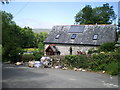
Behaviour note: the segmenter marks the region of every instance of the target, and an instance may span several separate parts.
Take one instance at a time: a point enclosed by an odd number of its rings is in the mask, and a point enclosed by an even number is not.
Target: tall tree
[[[82,10],[77,13],[75,17],[75,22],[79,23],[80,24],[97,24],[95,23],[102,24],[111,24],[113,21],[114,20],[116,19],[116,15],[113,9],[113,6],[109,6],[109,4],[108,3],[104,4],[102,5],[104,6],[93,8],[89,5],[85,6]]]
[[[7,13],[4,11],[0,11],[2,14],[2,39],[3,53],[3,60],[10,60],[14,62],[14,59],[15,61],[18,55],[19,57],[19,53],[21,52],[20,42],[21,44],[20,37],[20,31],[21,29],[16,25],[14,21],[12,21],[13,17],[12,14],[8,13]]]
[[[76,22],[83,23],[84,25],[84,23],[88,24],[92,24],[93,22],[92,21],[92,17],[93,13],[92,8],[90,5],[85,6],[81,11],[80,11],[76,14],[75,19]]]
[[[21,28],[21,36],[22,44],[21,42],[22,46],[20,47],[24,48],[28,48],[36,46],[34,44],[35,36],[34,38],[34,33],[31,28],[27,27],[23,27],[25,28]]]

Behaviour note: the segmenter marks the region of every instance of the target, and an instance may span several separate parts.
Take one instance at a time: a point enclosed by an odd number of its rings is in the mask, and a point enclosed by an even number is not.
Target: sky
[[[55,25],[73,25],[75,22],[75,18],[74,18],[77,13],[83,8],[87,5],[91,5],[93,9],[94,8],[100,6],[101,6],[106,3],[109,3],[110,6],[113,6],[113,8],[117,16],[118,16],[118,2],[113,1],[105,2],[106,1],[102,2],[78,2],[80,1],[72,2],[74,1],[66,2],[54,2],[56,1],[48,2],[33,1],[31,2],[26,0],[25,2],[20,1],[18,2],[12,1],[8,4],[6,4],[2,5],[2,10],[12,14],[14,18],[13,19],[16,23],[18,25],[21,27],[30,26],[28,27],[35,28],[46,29],[50,29]],[[116,23],[117,23],[117,20],[113,22]]]

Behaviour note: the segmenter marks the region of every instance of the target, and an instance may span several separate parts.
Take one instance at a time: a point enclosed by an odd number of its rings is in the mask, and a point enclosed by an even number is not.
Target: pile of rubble
[[[33,60],[25,63],[21,62],[14,63],[17,65],[24,65],[29,67],[33,67],[40,68],[38,67],[45,68],[52,68],[59,69],[66,70],[70,69],[65,66],[67,65],[63,66],[60,64],[60,60],[58,59],[55,60],[49,57],[43,57],[39,60],[41,61],[37,61]],[[74,68],[71,70],[78,71],[87,71],[85,69],[81,68]]]
[[[42,57],[40,60],[40,61],[31,60],[31,61],[23,63],[23,61],[21,62],[16,62],[15,65],[24,65],[30,67],[34,67],[38,68],[41,67],[48,68],[52,67],[52,59],[49,58],[51,57]]]

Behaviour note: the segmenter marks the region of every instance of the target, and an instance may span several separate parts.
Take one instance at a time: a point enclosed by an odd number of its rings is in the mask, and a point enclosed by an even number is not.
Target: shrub
[[[104,71],[104,70],[109,74],[113,75],[117,75],[120,73],[118,72],[120,69],[118,66],[118,62],[120,65],[119,57],[120,59],[120,54],[113,52],[115,53],[107,53],[101,54],[103,53],[96,55],[89,56],[83,55],[69,55],[65,56],[65,58],[64,63],[67,64],[68,67],[71,68],[75,68],[73,67],[79,68],[90,69],[94,71]]]
[[[107,43],[102,44],[99,48],[100,51],[109,52],[110,51],[114,51],[115,47],[115,43],[114,42],[110,43],[109,42]]]
[[[25,62],[27,62],[31,60],[34,60],[34,56],[31,54],[24,54],[26,55],[22,55],[21,60]]]
[[[97,53],[101,52],[98,50],[94,50],[96,49],[92,48],[88,50],[88,54]]]
[[[38,49],[35,49],[33,53],[33,54],[35,58],[35,60],[40,60],[40,59],[44,54],[44,44],[40,42],[38,45]]]
[[[114,62],[109,63],[108,65],[106,65],[105,69],[107,72],[108,73],[112,75],[118,75],[119,73],[120,67],[119,69],[118,63]]]
[[[95,71],[100,71],[104,70],[108,72],[109,74],[113,75],[117,75],[118,74],[117,70],[118,72],[118,63],[120,63],[119,58],[120,58],[120,54],[116,53],[112,54],[114,53],[107,53],[103,54],[94,55],[90,58],[92,58],[89,64],[90,67],[89,68]],[[112,66],[113,64],[113,67],[110,66]],[[116,66],[114,65],[117,65]]]
[[[43,56],[43,52],[38,51],[34,51],[33,53],[35,61],[36,60],[41,60],[39,59]]]
[[[65,57],[67,64],[69,64],[70,67],[83,68],[87,68],[88,66],[88,62],[87,61],[88,59],[86,55],[77,55],[79,56],[73,55],[69,55],[65,56]]]

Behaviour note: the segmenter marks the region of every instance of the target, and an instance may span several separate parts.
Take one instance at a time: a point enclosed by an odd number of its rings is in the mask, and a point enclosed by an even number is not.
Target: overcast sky
[[[17,25],[22,26],[20,27],[28,26],[32,28],[46,28],[50,29],[55,25],[70,25],[75,23],[75,21],[74,17],[81,9],[87,5],[91,5],[93,8],[96,7],[101,6],[106,3],[109,3],[111,7],[112,5],[113,7],[115,12],[118,16],[118,4],[117,0],[116,2],[110,1],[112,2],[40,2],[36,1],[36,2],[31,1],[33,2],[28,1],[24,2],[13,2],[13,1],[8,4],[2,5],[2,10],[3,10],[10,13],[14,16],[13,20],[15,21]],[[117,21],[117,20],[113,22],[116,23]]]

